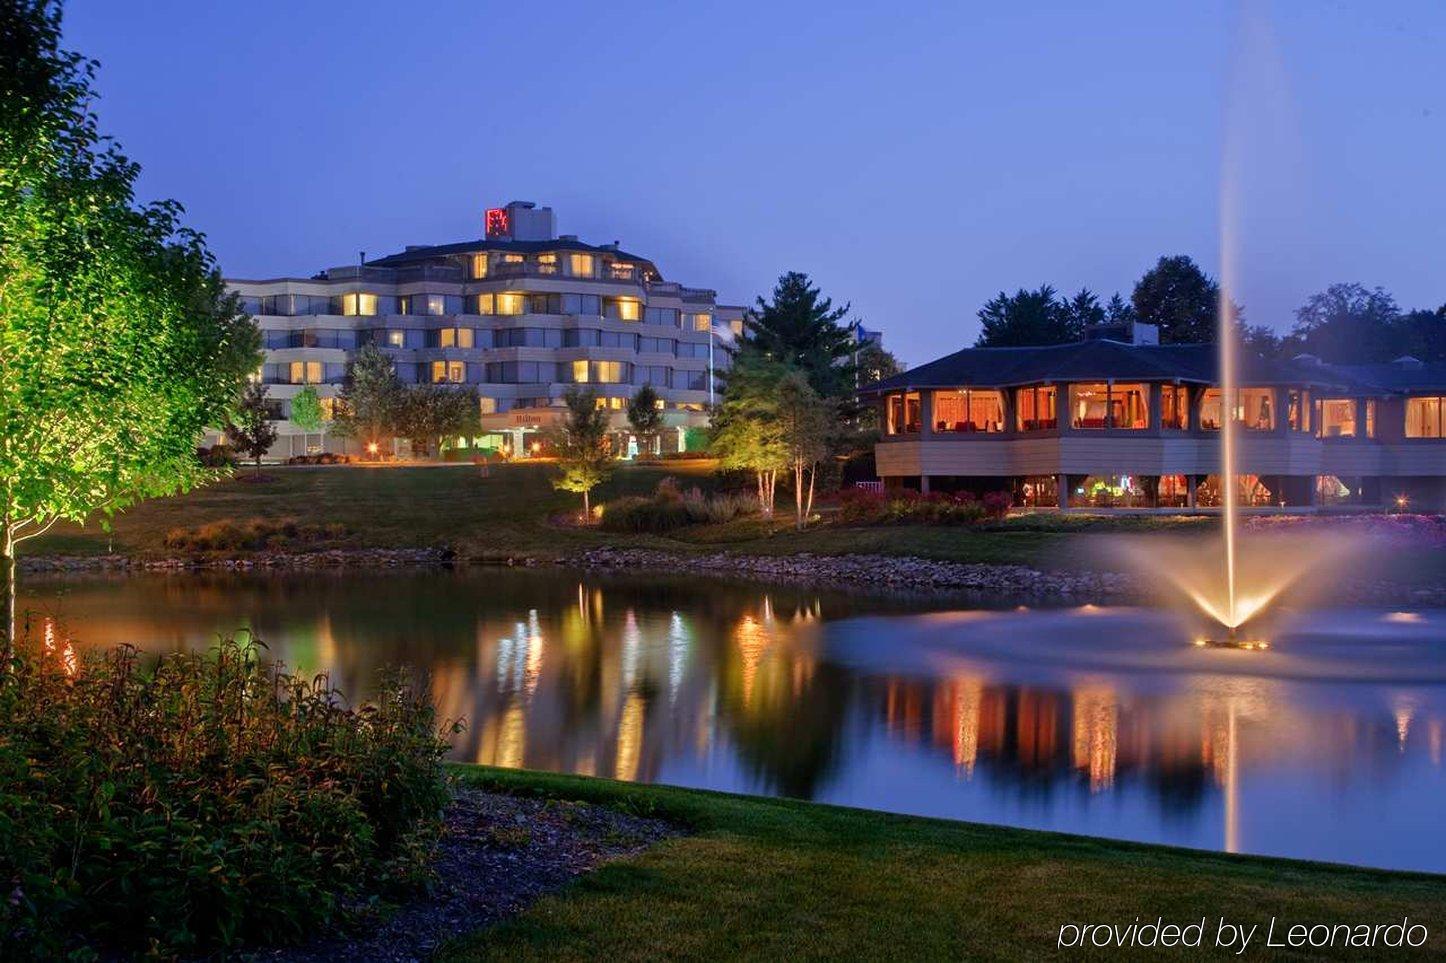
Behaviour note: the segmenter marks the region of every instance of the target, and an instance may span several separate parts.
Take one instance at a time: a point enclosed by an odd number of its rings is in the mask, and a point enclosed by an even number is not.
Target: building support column
[[[1057,499],[1057,506],[1060,511],[1069,511],[1068,500],[1069,491],[1068,474],[1063,473],[1056,475]]]
[[[1197,508],[1197,475],[1192,473],[1186,475],[1187,485],[1187,508],[1192,510]]]
[[[930,476],[926,474],[920,474],[920,490],[921,494],[930,494]]]

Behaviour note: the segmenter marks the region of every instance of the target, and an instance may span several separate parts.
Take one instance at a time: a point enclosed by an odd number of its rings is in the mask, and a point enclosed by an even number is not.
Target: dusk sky
[[[1223,142],[1230,131],[1240,200],[1239,292],[1248,321],[1285,329],[1301,300],[1335,280],[1386,286],[1407,309],[1446,303],[1446,6],[1438,0],[1392,3],[1240,3],[794,4],[371,2],[125,3],[71,0],[66,44],[100,61],[101,123],[143,167],[142,194],[180,199],[231,277],[298,275],[419,244],[479,238],[482,209],[519,198],[553,206],[560,230],[653,257],[666,278],[717,289],[722,301],[748,304],[784,270],[803,270],[885,336],[887,346],[912,366],[974,341],[980,304],[997,291],[1049,282],[1063,290],[1128,291],[1159,254],[1187,253],[1218,273]]]

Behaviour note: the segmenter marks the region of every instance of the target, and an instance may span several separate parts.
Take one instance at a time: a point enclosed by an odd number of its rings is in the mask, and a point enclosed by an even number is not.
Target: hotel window
[[[936,432],[972,432],[995,433],[1003,431],[1003,401],[1002,392],[995,390],[970,389],[934,391],[933,396],[933,414]]]
[[[635,267],[632,263],[619,262],[615,262],[609,265],[609,273],[611,278],[615,280],[632,280],[635,272]]]
[[[340,296],[340,313],[345,316],[373,316],[377,314],[378,298],[376,294],[363,292],[353,292]]]
[[[1034,386],[1016,390],[1016,429],[1022,432],[1056,429],[1057,425],[1056,406],[1056,389],[1052,386]]]
[[[471,279],[482,279],[488,277],[488,256],[484,253],[479,253],[471,255]]]
[[[440,316],[446,314],[446,305],[444,296],[439,294],[424,295],[424,310],[426,314],[434,316]]]
[[[386,331],[386,344],[388,347],[401,348],[405,346],[405,331],[398,329],[391,329]]]
[[[1317,401],[1319,432],[1321,437],[1327,438],[1356,436],[1356,403],[1354,399],[1322,399]]]
[[[589,369],[587,360],[580,359],[571,362],[572,376],[571,380],[575,383],[588,383],[589,379]]]
[[[680,312],[676,309],[665,308],[647,307],[644,312],[644,323],[672,327],[679,327]]]
[[[1306,432],[1311,431],[1311,404],[1309,392],[1304,390],[1292,389],[1288,391],[1288,426],[1291,431]]]
[[[571,276],[589,278],[594,276],[594,260],[593,255],[574,253],[569,255],[569,269]]]
[[[402,315],[407,315],[411,313],[412,305],[412,297],[409,295],[403,295],[397,297],[397,314]]]
[[[920,396],[916,393],[889,395],[887,401],[887,433],[891,435],[906,433],[919,433],[921,424]]]
[[[602,396],[595,399],[595,404],[597,409],[619,410],[623,409],[626,400],[621,397],[615,396]]]
[[[1364,402],[1365,408],[1365,416],[1366,438],[1376,438],[1376,407],[1377,403],[1375,399],[1368,399]]]
[[[1161,426],[1168,429],[1185,430],[1189,427],[1188,408],[1188,387],[1174,385],[1161,385]]]
[[[478,294],[478,308],[477,313],[483,315],[520,315],[524,313],[525,307],[525,295],[518,293],[505,293],[491,294]]]
[[[323,367],[321,362],[315,361],[292,361],[289,367],[289,381],[293,384],[317,384],[323,381]]]
[[[480,414],[488,415],[497,413],[497,399],[494,397],[482,395],[479,399]]]
[[[525,259],[524,255],[515,253],[508,253],[503,256],[504,263],[515,264],[519,264],[524,263]]]
[[[1441,438],[1446,436],[1443,432],[1443,408],[1446,408],[1446,398],[1435,396],[1433,397],[1412,397],[1407,399],[1405,411],[1405,429],[1404,433],[1406,438]]]
[[[602,315],[601,298],[596,295],[562,294],[562,313],[567,314],[598,316]]]
[[[539,274],[546,275],[552,275],[558,273],[557,256],[555,253],[544,253],[537,256],[537,260],[539,267]]]
[[[594,382],[606,384],[623,383],[627,380],[625,374],[626,366],[623,362],[615,361],[595,361],[593,363]]]
[[[711,330],[712,320],[711,315],[704,313],[699,313],[691,315],[692,330],[696,332],[707,332]]]
[[[641,320],[642,312],[642,303],[636,299],[618,298],[609,298],[605,300],[606,316],[614,319],[633,322]]]
[[[1275,429],[1274,390],[1269,388],[1241,388],[1238,392],[1234,417],[1248,431],[1271,431]]]
[[[474,348],[474,330],[470,328],[443,328],[438,331],[438,346],[445,348]]]
[[[1149,390],[1146,384],[1116,384],[1111,386],[1110,397],[1111,422],[1110,427],[1120,429],[1141,430],[1149,427]]]
[[[1104,383],[1079,383],[1069,385],[1069,400],[1072,429],[1103,429],[1108,427],[1109,399],[1109,386]]]
[[[465,379],[465,364],[460,361],[433,361],[431,367],[431,379],[433,383],[463,383]]]

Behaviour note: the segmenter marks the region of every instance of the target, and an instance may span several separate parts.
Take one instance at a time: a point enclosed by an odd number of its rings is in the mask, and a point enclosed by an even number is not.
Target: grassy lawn
[[[244,469],[238,477],[180,496],[146,502],[118,515],[109,534],[95,521],[85,527],[65,525],[21,547],[24,554],[98,554],[110,551],[149,558],[176,554],[163,544],[168,532],[225,520],[284,519],[345,526],[351,533],[340,544],[351,547],[451,547],[465,560],[500,560],[526,556],[549,559],[597,546],[657,548],[680,553],[728,551],[746,554],[905,554],[944,560],[1024,564],[1049,569],[1109,569],[1121,567],[1108,542],[1122,534],[1147,537],[1159,534],[1205,535],[1214,532],[1216,521],[1205,517],[1030,514],[975,528],[911,525],[850,527],[823,521],[800,533],[793,530],[787,492],[779,492],[780,517],[770,522],[754,518],[718,525],[689,527],[666,536],[619,534],[556,525],[552,517],[579,508],[578,496],[552,489],[553,467],[545,463],[498,466],[485,478],[473,466],[268,468],[266,483],[250,482]],[[665,465],[624,465],[594,495],[595,504],[622,495],[648,494],[667,475],[708,490],[718,484],[712,462],[678,462]],[[1428,549],[1415,556],[1393,558],[1405,581],[1433,584],[1446,576],[1446,553]]]
[[[609,865],[540,902],[513,922],[454,942],[439,958],[450,961],[641,959],[1024,959],[1119,956],[1119,950],[1056,949],[1058,926],[1067,922],[1197,921],[1206,917],[1205,946],[1211,947],[1219,918],[1239,923],[1399,922],[1405,915],[1428,926],[1430,938],[1422,950],[1353,950],[1362,959],[1389,953],[1437,959],[1446,949],[1446,877],[1381,872],[1310,863],[1229,856],[814,805],[538,773],[466,767],[462,777],[491,787],[614,805],[687,824],[694,834],[664,842],[636,859]],[[1249,957],[1316,959],[1321,951],[1265,951],[1263,924]]]

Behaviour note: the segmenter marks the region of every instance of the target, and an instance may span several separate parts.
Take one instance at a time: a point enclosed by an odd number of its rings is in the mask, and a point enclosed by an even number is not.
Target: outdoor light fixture
[[[367,444],[366,449],[368,454],[374,456],[378,454],[379,450],[379,445],[375,442],[371,442]]]
[[[1403,510],[1407,508],[1409,503],[1409,499],[1407,495],[1403,494],[1398,494],[1395,498],[1395,504],[1397,508]]]

